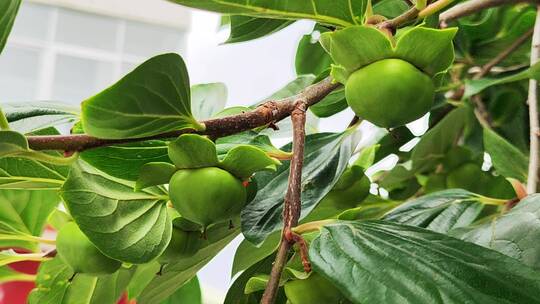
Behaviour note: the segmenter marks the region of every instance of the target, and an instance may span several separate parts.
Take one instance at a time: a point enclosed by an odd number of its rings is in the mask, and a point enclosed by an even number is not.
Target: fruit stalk
[[[87,135],[82,134],[43,136],[28,136],[27,138],[31,149],[36,150],[84,151],[88,149],[112,145],[145,140],[167,138],[174,138],[187,133],[197,133],[205,135],[209,135],[214,138],[218,138],[274,123],[279,121],[291,115],[291,112],[295,109],[295,105],[298,100],[303,100],[307,107],[317,103],[341,85],[333,82],[331,78],[327,77],[321,81],[306,88],[297,95],[278,100],[270,100],[260,105],[252,111],[220,118],[206,120],[201,122],[207,128],[202,132],[197,132],[194,130],[184,130],[168,132],[149,137],[132,139],[102,139]]]
[[[261,304],[271,304],[275,302],[276,295],[279,288],[279,283],[282,271],[287,261],[288,253],[295,241],[291,237],[293,228],[298,225],[301,207],[301,179],[303,163],[305,139],[305,129],[306,111],[308,104],[305,99],[298,99],[295,103],[294,109],[291,113],[291,118],[293,126],[293,155],[290,166],[290,170],[288,182],[288,189],[285,197],[284,204],[283,218],[284,226],[282,232],[282,237],[275,261],[272,268],[269,280],[261,300]]]

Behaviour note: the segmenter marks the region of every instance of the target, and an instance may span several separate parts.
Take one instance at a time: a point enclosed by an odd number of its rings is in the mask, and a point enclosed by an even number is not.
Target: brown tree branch
[[[533,33],[533,27],[531,29],[524,33],[509,46],[501,52],[495,57],[483,66],[479,72],[475,75],[473,79],[480,79],[486,75],[490,72],[492,68],[504,60],[512,53],[525,43]]]
[[[507,5],[526,2],[538,3],[538,0],[472,0],[460,3],[440,14],[439,18],[439,22],[443,25],[458,18],[470,15],[485,9],[498,6]]]
[[[530,149],[527,186],[527,192],[530,194],[536,192],[538,180],[538,171],[540,160],[540,146],[538,134],[540,132],[538,112],[538,82],[533,79],[529,79],[529,86],[528,98],[529,112],[530,134]],[[537,12],[532,41],[530,60],[530,64],[531,66],[538,62],[540,58],[540,4],[537,8]]]
[[[341,85],[338,83],[333,83],[330,77],[321,81],[306,88],[297,95],[279,100],[271,100],[262,104],[252,111],[226,117],[206,120],[201,122],[206,126],[205,131],[199,134],[209,135],[215,138],[226,136],[277,122],[289,116],[294,109],[297,100],[304,100],[307,107],[318,102],[335,89]],[[40,150],[81,151],[88,149],[112,145],[154,139],[173,138],[186,133],[195,133],[195,130],[181,130],[164,133],[149,137],[130,139],[102,139],[83,134],[65,135],[41,136],[28,136],[27,138],[31,149]]]
[[[298,225],[301,208],[301,179],[304,155],[305,133],[305,126],[307,101],[300,99],[295,104],[295,108],[292,112],[291,117],[293,125],[293,156],[291,161],[287,192],[285,197],[283,215],[284,226],[282,232],[282,237],[275,261],[273,265],[269,280],[260,304],[273,304],[279,287],[279,283],[283,269],[287,261],[289,251],[294,243],[292,228]]]

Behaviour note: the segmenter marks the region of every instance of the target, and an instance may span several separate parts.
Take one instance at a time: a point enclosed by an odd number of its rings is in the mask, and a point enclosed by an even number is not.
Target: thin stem
[[[0,108],[0,130],[10,130],[9,124],[7,119],[1,107]]]
[[[526,42],[533,33],[534,28],[531,29],[524,33],[509,46],[501,52],[495,57],[483,66],[479,72],[474,76],[474,79],[480,79],[486,75],[490,72],[492,68],[504,60]]]
[[[207,120],[201,122],[206,126],[206,130],[198,133],[194,130],[181,130],[164,133],[149,137],[141,138],[119,139],[102,139],[83,134],[65,135],[43,136],[27,136],[30,148],[36,150],[82,151],[93,148],[146,140],[156,139],[173,138],[186,133],[197,133],[211,136],[217,138],[268,125],[279,121],[289,116],[294,109],[296,101],[301,99],[305,101],[306,106],[310,106],[318,102],[331,92],[341,85],[338,83],[334,83],[330,77],[308,87],[297,95],[279,100],[271,100],[264,103],[252,111],[226,117]]]
[[[538,84],[536,80],[530,78],[529,83],[528,103],[529,107],[530,139],[530,150],[528,174],[527,187],[527,193],[535,193],[537,189],[539,160],[539,136],[540,130],[538,112]],[[530,63],[531,66],[538,62],[540,57],[540,6],[538,6],[532,41]]]
[[[452,0],[439,0],[429,5],[425,8],[419,12],[418,17],[420,18],[424,18],[432,15],[438,12],[446,7],[454,1]]]
[[[378,25],[379,28],[383,29],[383,28],[395,30],[397,28],[401,25],[416,19],[420,11],[415,7],[411,7],[410,9],[406,11],[402,14],[392,19],[383,22]]]
[[[283,219],[284,225],[280,244],[275,261],[272,268],[269,280],[261,300],[261,304],[274,304],[279,287],[279,283],[283,269],[287,261],[289,251],[294,243],[292,236],[293,232],[292,229],[297,226],[300,215],[301,207],[301,179],[304,155],[305,135],[305,125],[307,102],[301,99],[296,102],[295,107],[291,114],[293,129],[293,157],[290,164],[290,169],[288,183],[288,187],[284,202]]]
[[[498,6],[525,2],[529,2],[533,3],[538,1],[524,0],[472,0],[460,3],[440,14],[439,18],[440,24],[445,24],[453,20],[466,16],[470,15],[485,9]]]

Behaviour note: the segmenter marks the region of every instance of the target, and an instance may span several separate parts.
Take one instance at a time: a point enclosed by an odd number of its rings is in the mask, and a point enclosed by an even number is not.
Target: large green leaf
[[[417,172],[421,172],[431,168],[444,158],[447,151],[449,151],[456,141],[461,135],[467,121],[467,118],[470,112],[470,108],[466,106],[463,106],[453,110],[441,121],[433,128],[424,134],[421,139],[415,147],[412,153],[413,170]]]
[[[361,23],[363,19],[366,8],[367,1],[337,0],[330,1],[324,0],[301,1],[293,0],[268,1],[266,0],[171,0],[172,2],[191,7],[227,14],[255,16],[255,17],[289,19],[293,20],[300,19],[311,19],[322,23],[340,26],[348,26]]]
[[[170,240],[172,227],[171,220],[167,213],[167,194],[161,188],[148,188],[144,190],[135,192],[131,183],[106,177],[95,172],[88,168],[83,169],[82,164],[74,167],[61,190],[61,195],[74,219],[85,234],[102,252],[111,257],[126,262],[138,264],[149,262],[161,254]]]
[[[182,258],[167,265],[164,268],[161,275],[155,277],[143,291],[141,295],[137,298],[137,303],[144,304],[159,304],[166,299],[195,276],[197,272],[228,244],[240,233],[238,228],[230,229],[228,222],[211,226],[207,231],[208,239],[205,240],[200,250],[195,254],[189,257]],[[238,220],[234,220],[235,227],[238,227]]]
[[[48,217],[60,201],[57,191],[53,190],[38,191],[16,190],[0,190],[0,223],[7,224],[28,235],[41,236],[45,224]],[[30,249],[36,249],[36,243],[18,242],[13,242],[13,240],[0,241],[0,247],[22,247]]]
[[[266,36],[276,32],[288,26],[293,23],[293,21],[280,19],[264,18],[257,18],[239,15],[232,15],[230,18],[230,24],[231,28],[229,37],[225,43],[234,43],[252,40]]]
[[[500,252],[521,261],[530,266],[540,270],[540,248],[537,241],[540,237],[540,194],[534,194],[524,199],[516,206],[502,216],[485,223],[470,230],[465,230],[460,234],[458,229],[455,236],[469,242],[473,242]]]
[[[5,45],[12,27],[20,5],[22,0],[3,0],[0,4],[0,53],[1,53]]]
[[[249,268],[254,265],[258,262],[271,255],[278,248],[281,238],[281,234],[278,230],[268,236],[265,240],[260,246],[256,246],[246,240],[243,240],[238,247],[235,253],[233,264],[231,272],[231,276],[233,277],[240,272]]]
[[[205,84],[192,85],[191,89],[191,106],[194,117],[200,120],[210,118],[220,111],[225,107],[227,100],[227,87],[222,83],[209,83]]]
[[[29,296],[28,303],[31,304],[98,304],[115,303],[121,296],[132,277],[136,267],[128,269],[121,269],[116,273],[109,275],[103,275],[98,277],[82,274],[78,274],[70,280],[74,273],[70,267],[64,263],[61,259],[57,258],[52,260],[42,263],[39,269],[36,281],[36,287]]]
[[[11,129],[23,133],[29,133],[35,131],[62,124],[71,123],[78,119],[79,109],[75,107],[64,104],[48,102],[20,102],[16,103],[10,103],[2,104],[2,107],[9,122]]]
[[[315,35],[315,32],[319,34],[329,30],[321,26],[316,25],[313,32],[302,37],[298,45],[295,60],[295,66],[297,75],[308,74],[318,75],[329,68],[332,62],[331,58],[322,47]]]
[[[409,201],[388,212],[383,218],[384,220],[393,221],[404,224],[416,226],[432,230],[436,232],[445,233],[454,228],[467,226],[476,220],[484,207],[478,195],[461,189],[450,189],[426,195]]]
[[[160,304],[177,304],[181,303],[198,304],[202,304],[202,298],[200,286],[199,281],[196,276],[194,277],[170,296],[170,297]]]
[[[114,177],[132,181],[137,180],[139,176],[141,167],[145,164],[151,162],[171,162],[168,156],[168,147],[167,142],[159,140],[146,141],[110,146],[87,150],[81,153],[80,156],[84,161],[103,172]]]
[[[315,271],[330,279],[353,303],[457,303],[539,303],[540,273],[517,261],[495,251],[421,228],[381,221],[349,222],[343,221],[323,227],[320,236],[313,241],[310,247],[309,256]]]
[[[398,33],[396,45],[381,31],[371,26],[353,26],[338,31],[323,33],[321,37],[321,43],[337,65],[332,72],[337,81],[344,83],[349,74],[362,67],[387,58],[399,58],[409,62],[431,76],[446,71],[454,60],[454,53],[452,41],[457,29],[451,28],[441,30],[417,26]]]
[[[42,163],[34,160],[18,158],[0,158],[0,189],[27,189],[31,190],[50,189],[57,189],[61,187],[67,177],[69,171],[69,167]]]
[[[274,259],[272,256],[267,258],[255,263],[248,268],[241,274],[238,277],[233,283],[229,289],[227,293],[226,297],[223,303],[226,304],[252,304],[259,303],[258,299],[253,293],[247,294],[245,292],[246,285],[251,278],[256,275],[262,273],[270,273]]]
[[[183,59],[178,54],[164,54],[152,58],[142,64],[115,84],[98,94],[84,101],[82,105],[82,121],[85,132],[93,136],[112,139],[125,138],[135,138],[155,135],[164,132],[189,128],[199,130],[204,128],[192,117],[190,105],[190,90],[188,73]]]
[[[483,132],[483,139],[485,151],[489,154],[493,165],[499,174],[505,177],[518,179],[522,182],[527,181],[528,169],[528,158],[518,149],[503,138],[493,131],[485,128]]]
[[[354,129],[349,129],[342,133],[320,133],[312,135],[306,137],[304,165],[302,173],[302,217],[305,217],[332,188],[346,168],[350,158],[359,141],[359,133]],[[252,202],[246,206],[242,212],[242,231],[245,237],[253,243],[259,244],[272,232],[279,229],[282,223],[282,212],[284,197],[287,190],[289,170],[289,162],[284,162],[275,173],[260,172],[255,176],[259,189],[256,196]]]

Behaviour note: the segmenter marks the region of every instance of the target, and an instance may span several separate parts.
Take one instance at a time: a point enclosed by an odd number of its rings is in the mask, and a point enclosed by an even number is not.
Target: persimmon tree
[[[379,0],[174,0],[177,4],[223,14],[232,29],[227,43],[243,42],[270,35],[303,18],[314,21],[313,32],[299,40],[295,63],[298,78],[264,101],[253,101],[252,106],[224,108],[227,90],[222,83],[192,85],[182,57],[176,54],[163,54],[147,60],[113,85],[81,102],[80,108],[49,102],[2,103],[0,113],[0,241],[0,281],[35,281],[36,287],[29,296],[28,303],[114,303],[123,295],[138,303],[198,303],[201,299],[196,273],[238,235],[245,237],[235,253],[232,272],[234,279],[224,303],[540,303],[540,198],[537,194],[539,160],[537,90],[540,29],[535,2],[508,0],[431,1]],[[337,133],[316,132],[317,119],[334,115],[350,107],[355,114],[347,128]],[[0,4],[0,49],[4,47],[21,0],[3,0]],[[9,265],[22,261],[41,262],[36,276],[20,274]],[[418,137],[406,125],[424,116],[429,129]],[[361,142],[360,124],[372,123],[373,140]],[[378,172],[374,166],[392,156],[398,161],[392,169]],[[273,146],[271,138],[285,134],[293,141],[282,147]],[[42,236],[45,224],[58,231],[56,240]],[[70,124],[70,134],[60,134],[58,126]]]

